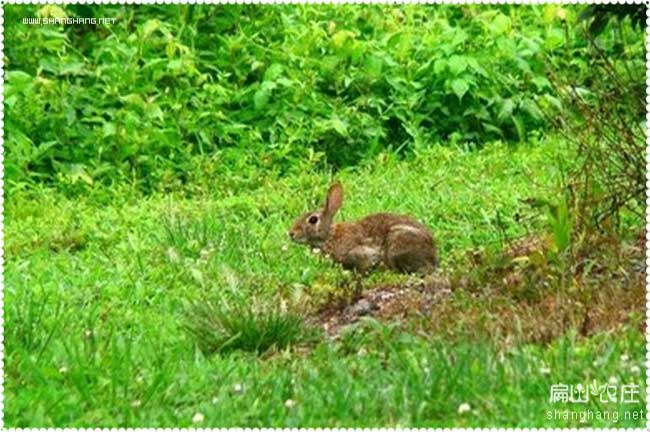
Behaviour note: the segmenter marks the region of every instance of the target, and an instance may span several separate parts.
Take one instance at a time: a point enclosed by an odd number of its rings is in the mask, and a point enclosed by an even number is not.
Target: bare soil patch
[[[527,342],[547,343],[571,330],[584,337],[599,332],[613,332],[625,326],[636,326],[644,332],[645,276],[645,240],[622,244],[610,238],[594,238],[580,250],[574,251],[562,273],[549,258],[549,242],[541,238],[527,238],[505,248],[502,253],[487,259],[478,253],[472,254],[473,266],[463,271],[448,271],[409,281],[403,284],[378,285],[365,290],[350,302],[333,301],[321,308],[311,319],[330,336],[336,338],[345,327],[356,322],[362,317],[371,317],[383,322],[399,322],[427,333],[480,340],[486,337],[500,344]]]

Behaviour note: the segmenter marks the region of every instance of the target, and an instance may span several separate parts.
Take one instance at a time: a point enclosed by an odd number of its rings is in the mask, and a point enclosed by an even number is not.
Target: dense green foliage
[[[589,62],[579,55],[586,45],[577,22],[578,8],[552,5],[533,7],[440,6],[436,7],[350,6],[180,6],[176,7],[85,5],[45,6],[6,6],[7,84],[5,98],[7,133],[6,177],[10,186],[19,182],[45,181],[63,185],[126,182],[145,188],[169,188],[202,175],[224,175],[247,166],[273,174],[295,172],[315,166],[348,167],[389,148],[401,153],[445,142],[464,142],[482,146],[494,139],[523,140],[532,132],[547,129],[541,110],[558,105],[545,70],[549,60],[578,81],[586,81],[590,73]],[[115,25],[84,26],[16,25],[23,16],[67,16],[116,17]]]

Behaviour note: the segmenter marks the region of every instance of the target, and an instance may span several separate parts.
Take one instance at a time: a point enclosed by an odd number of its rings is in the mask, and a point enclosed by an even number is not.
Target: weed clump
[[[195,338],[199,348],[204,354],[224,354],[239,350],[261,354],[273,349],[282,349],[289,346],[308,342],[313,338],[314,332],[304,324],[303,318],[300,314],[285,310],[278,306],[273,306],[268,303],[260,304],[253,301],[241,299],[228,299],[223,297],[219,299],[199,302],[192,305],[186,329]]]

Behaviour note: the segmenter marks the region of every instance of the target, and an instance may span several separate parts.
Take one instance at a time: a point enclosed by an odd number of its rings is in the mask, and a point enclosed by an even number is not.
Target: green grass
[[[547,419],[550,384],[606,383],[613,376],[621,383],[639,383],[645,395],[645,381],[634,366],[643,369],[644,337],[632,327],[586,339],[568,334],[547,346],[521,345],[497,348],[489,339],[480,344],[446,340],[444,334],[417,335],[368,321],[335,342],[316,334],[295,317],[309,312],[313,305],[350,285],[352,276],[306,249],[288,243],[286,232],[294,217],[320,203],[330,179],[314,171],[299,175],[242,182],[236,192],[222,185],[229,180],[215,174],[212,188],[189,197],[174,193],[145,197],[122,191],[119,199],[80,198],[73,200],[47,190],[13,190],[7,197],[5,235],[5,421],[7,426],[190,426],[196,412],[205,415],[201,426],[565,426],[582,424]],[[548,221],[522,201],[529,198],[553,199],[563,173],[558,170],[558,160],[571,161],[574,155],[560,142],[551,139],[514,147],[496,143],[478,152],[439,147],[420,152],[404,162],[384,153],[365,167],[343,171],[337,176],[347,190],[340,218],[348,219],[383,210],[410,213],[432,227],[438,242],[443,269],[464,268],[467,250],[479,246],[489,252],[499,250],[506,239],[544,230]],[[364,281],[364,285],[404,279],[396,274],[378,273]],[[237,340],[219,355],[207,355],[208,333],[215,337],[212,349]],[[642,426],[641,420],[617,422],[595,421],[590,425]],[[643,404],[611,404],[619,412],[642,409]],[[460,415],[457,408],[467,402],[472,411]],[[224,308],[224,304],[235,305],[232,317]],[[608,408],[593,402],[582,408]]]

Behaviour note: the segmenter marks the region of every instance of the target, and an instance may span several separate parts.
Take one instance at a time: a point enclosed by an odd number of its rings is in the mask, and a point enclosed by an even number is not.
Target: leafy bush
[[[581,50],[584,62],[559,65],[549,73],[564,115],[559,115],[552,109],[548,109],[550,121],[577,150],[580,162],[571,171],[568,183],[575,202],[574,206],[584,218],[583,222],[587,230],[601,225],[604,220],[618,221],[621,210],[635,213],[641,219],[645,213],[644,203],[646,190],[645,135],[645,97],[646,89],[645,42],[642,29],[636,27],[641,12],[645,17],[645,5],[626,5],[610,10],[595,7],[587,10],[595,15],[585,36],[586,44]],[[620,18],[616,20],[609,19],[609,23],[605,28],[606,18],[611,15]],[[589,69],[589,80],[584,79],[584,67]],[[621,19],[629,14],[627,22]]]
[[[400,153],[446,141],[484,144],[494,139],[520,140],[533,130],[545,128],[538,103],[552,93],[544,67],[545,55],[563,56],[565,45],[579,42],[571,27],[578,10],[551,5],[541,7],[491,6],[311,6],[175,5],[155,6],[69,5],[61,6],[7,5],[7,81],[5,99],[7,134],[7,183],[43,181],[67,188],[86,188],[94,184],[130,183],[147,190],[189,182],[198,166],[208,166],[217,177],[233,167],[250,166],[252,170],[281,175],[315,167],[346,167],[390,149]],[[115,17],[114,25],[86,26],[22,25],[24,16],[72,16]]]

